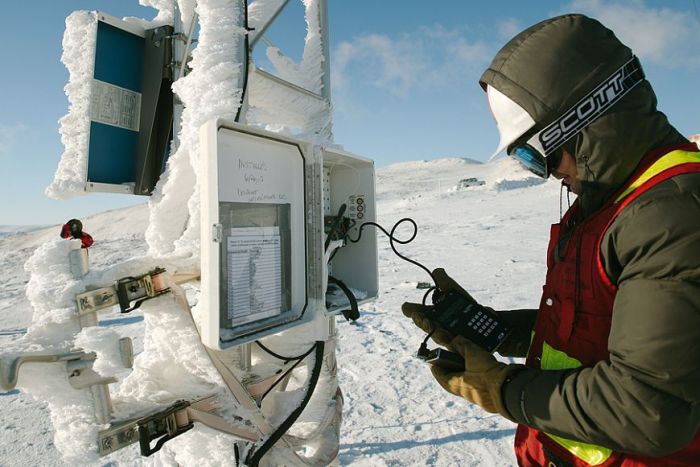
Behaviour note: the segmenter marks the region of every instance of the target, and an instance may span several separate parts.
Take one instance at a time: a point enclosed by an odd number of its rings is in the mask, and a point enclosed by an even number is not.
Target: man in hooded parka
[[[656,109],[656,97],[632,51],[596,20],[580,15],[566,15],[540,22],[519,34],[500,50],[481,79],[501,135],[500,147],[542,176],[554,175],[579,196],[559,223],[552,226],[547,258],[548,270],[539,309],[498,312],[516,328],[498,350],[503,356],[526,357],[525,365],[503,363],[462,337],[455,337],[439,327],[432,339],[465,357],[465,372],[431,368],[442,388],[518,423],[514,446],[519,465],[577,466],[590,465],[700,465],[700,152],[669,123],[665,115]],[[429,307],[406,302],[402,310],[428,333],[438,327],[429,320]],[[440,287],[464,291],[441,270],[434,271]]]

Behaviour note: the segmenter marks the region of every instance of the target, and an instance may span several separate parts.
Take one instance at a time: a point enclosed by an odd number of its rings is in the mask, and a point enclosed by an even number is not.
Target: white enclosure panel
[[[373,161],[335,148],[323,148],[322,155],[324,174],[324,214],[337,215],[342,205],[346,205],[344,216],[350,218],[355,226],[350,231],[350,237],[354,239],[358,238],[360,227],[367,222],[376,222],[375,173]],[[362,303],[374,299],[378,296],[378,269],[377,232],[374,226],[366,226],[358,243],[349,242],[338,250],[328,267],[331,275],[359,293],[358,302]],[[329,307],[329,311],[334,312],[346,307]]]
[[[202,241],[202,338],[205,345],[214,348],[229,348],[307,322],[315,316],[307,296],[309,258],[314,257],[307,249],[307,230],[313,227],[306,221],[307,205],[307,171],[312,152],[309,144],[270,133],[219,120],[206,123],[201,130]]]

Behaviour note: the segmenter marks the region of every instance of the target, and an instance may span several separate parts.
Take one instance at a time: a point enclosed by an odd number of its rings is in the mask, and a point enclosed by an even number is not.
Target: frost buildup
[[[253,74],[250,81],[250,108],[248,114],[248,123],[265,125],[272,131],[283,129],[289,132],[295,132],[300,138],[321,144],[330,142],[331,136],[331,110],[328,103],[310,96],[296,92]],[[284,55],[276,47],[268,47],[266,55],[275,68],[274,74],[290,82],[317,94],[322,94],[323,63],[324,59],[321,38],[321,26],[319,20],[319,0],[303,0],[306,11],[307,32],[302,60],[299,65]]]
[[[169,159],[165,174],[161,178],[150,201],[151,217],[146,236],[152,255],[199,256],[199,190],[197,186],[199,139],[199,128],[204,122],[217,117],[233,120],[240,105],[242,90],[238,85],[241,66],[237,60],[239,47],[242,43],[246,31],[239,22],[242,17],[240,1],[232,0],[200,0],[197,4],[200,28],[197,46],[192,55],[191,72],[172,86],[184,105],[181,130],[179,136],[179,146]]]
[[[69,80],[64,89],[69,102],[69,113],[59,120],[59,131],[64,149],[52,182],[46,189],[46,193],[50,198],[63,199],[84,193],[84,185],[86,178],[90,123],[89,111],[90,97],[95,58],[95,48],[97,32],[97,20],[95,12],[76,11],[66,19],[66,28],[63,39],[63,52],[61,60],[69,72]]]

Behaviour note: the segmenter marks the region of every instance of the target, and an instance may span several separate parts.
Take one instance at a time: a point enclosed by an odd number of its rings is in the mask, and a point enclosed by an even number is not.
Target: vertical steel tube
[[[176,79],[184,77],[186,68],[187,61],[189,56],[190,48],[192,42],[192,38],[198,17],[198,13],[194,12],[192,18],[190,26],[188,32],[186,42],[182,56],[179,73],[176,78]]]
[[[249,37],[250,33],[248,21],[248,0],[241,0],[241,9],[243,15],[238,16],[242,18],[242,24],[239,25],[246,29],[246,33],[241,39],[237,53],[237,59],[241,66],[241,72],[238,79],[238,86],[242,91],[242,99],[235,119],[237,123],[245,124],[248,107],[249,94],[247,90],[248,82],[249,64],[251,60],[252,47],[250,45]]]
[[[173,28],[174,26],[174,35],[176,39],[172,41],[173,54],[172,52],[173,61],[178,57],[183,57],[184,45],[182,41],[176,38],[183,33],[183,28],[181,12],[179,8],[178,2],[175,2],[174,19]],[[179,146],[179,136],[181,129],[181,123],[183,108],[181,101],[174,94],[173,119],[173,138],[171,148],[171,154],[175,153]],[[176,68],[177,64],[172,62],[173,82],[182,77],[177,72]]]
[[[319,18],[321,30],[321,46],[324,59],[323,62],[322,87],[321,94],[324,98],[328,107],[328,124],[323,130],[325,136],[329,142],[333,142],[333,134],[331,112],[332,112],[331,99],[330,61],[330,46],[328,20],[328,0],[319,0]]]
[[[323,58],[323,87],[321,94],[326,100],[329,106],[331,102],[330,73],[330,44],[329,39],[328,16],[327,0],[319,0],[319,19],[321,27],[321,35]]]

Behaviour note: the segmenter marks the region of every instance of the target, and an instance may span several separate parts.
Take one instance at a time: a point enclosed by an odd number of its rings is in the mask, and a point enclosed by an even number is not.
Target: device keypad
[[[496,327],[498,323],[495,322],[492,318],[485,315],[479,310],[468,322],[468,326],[478,333],[486,337],[490,335]]]
[[[492,352],[503,341],[510,331],[509,326],[501,320],[492,310],[479,306],[472,300],[454,291],[447,291],[444,296],[434,302],[435,306],[434,319],[452,334],[461,335],[475,343],[487,351]]]

